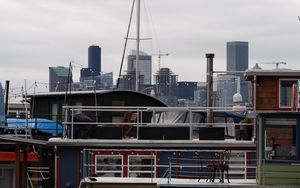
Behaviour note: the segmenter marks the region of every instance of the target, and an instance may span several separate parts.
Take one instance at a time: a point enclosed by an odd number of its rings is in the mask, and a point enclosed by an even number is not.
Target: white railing
[[[128,162],[121,153],[111,156],[98,154],[104,150],[92,149],[82,149],[83,167],[83,178],[88,177],[105,177],[109,176],[114,177],[129,177],[130,169],[135,168],[139,168],[140,177],[153,178],[167,178],[169,183],[173,179],[201,179],[208,180],[211,173],[208,166],[213,160],[218,160],[220,159],[215,157],[224,152],[223,150],[198,150],[199,155],[196,155],[190,158],[174,157],[167,157],[167,159],[158,159],[166,161],[165,163],[161,162],[160,164],[155,163],[153,164],[145,164],[142,166],[139,164],[129,164]],[[225,162],[229,167],[229,179],[256,179],[256,159],[247,159],[246,154],[250,152],[240,151],[233,151],[229,153],[228,161]],[[97,164],[97,156],[104,156],[108,156],[107,164]],[[122,161],[114,165],[108,162],[112,156],[118,156],[119,160],[122,155]],[[106,168],[99,171],[98,172],[97,167]],[[124,153],[128,153],[130,151],[124,151]],[[189,151],[189,153],[196,152],[194,151]],[[215,179],[219,179],[218,175]],[[115,153],[119,153],[116,150]],[[157,156],[153,156],[155,159]],[[221,173],[217,171],[219,175]]]
[[[41,186],[45,180],[49,180],[49,168],[47,167],[27,167],[27,173],[28,187],[32,188]],[[50,183],[49,181],[48,183]],[[49,186],[50,188],[50,185]]]

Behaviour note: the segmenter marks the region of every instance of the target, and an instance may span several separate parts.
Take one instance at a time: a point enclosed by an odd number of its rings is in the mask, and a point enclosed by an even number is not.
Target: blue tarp
[[[63,132],[63,126],[51,120],[39,118],[32,118],[28,119],[28,128],[33,129],[49,134],[62,134]],[[7,126],[10,127],[26,127],[26,119],[8,118],[7,119]]]

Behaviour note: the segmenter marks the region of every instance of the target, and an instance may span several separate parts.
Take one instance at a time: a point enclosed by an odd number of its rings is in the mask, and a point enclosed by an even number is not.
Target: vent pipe
[[[5,117],[8,117],[8,110],[9,96],[9,85],[10,81],[8,80],[6,80],[5,87]]]
[[[213,103],[213,62],[214,54],[212,53],[208,53],[207,55],[206,53],[207,63],[207,107],[206,122],[209,127],[212,127],[213,119],[213,109],[212,111]]]

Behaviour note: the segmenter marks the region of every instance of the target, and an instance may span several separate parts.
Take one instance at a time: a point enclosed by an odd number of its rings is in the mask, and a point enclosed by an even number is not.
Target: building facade
[[[240,78],[239,76],[224,74],[219,74],[221,75],[217,75],[217,81],[216,79],[217,85],[217,90],[216,95],[217,93],[216,102],[215,100],[216,107],[232,107],[233,105],[233,95],[238,92],[239,92],[238,86],[240,82],[239,80]]]
[[[139,57],[139,73],[143,78],[143,82],[142,80],[141,85],[150,85],[152,81],[152,57],[146,53],[144,52],[140,52]],[[135,76],[136,68],[136,52],[135,50],[131,50],[130,55],[128,55],[127,73],[130,74],[134,74]]]
[[[200,107],[206,107],[207,105],[206,100],[207,102],[207,86],[206,82],[199,82],[197,85],[197,89],[194,93],[194,102]]]
[[[176,106],[177,104],[177,85],[178,75],[176,75],[168,68],[161,68],[156,74],[154,77],[155,77],[156,93],[156,95],[158,98],[166,103],[171,106]]]
[[[227,42],[227,71],[244,71],[248,69],[248,64],[249,54],[248,56],[249,51],[248,46],[248,42],[234,41],[230,42]],[[241,87],[240,91],[243,98],[244,102],[249,103],[249,83],[243,79],[243,73],[237,73],[236,75],[240,77],[240,83]]]
[[[194,92],[197,88],[197,82],[177,82],[177,95],[178,99],[183,99],[192,100],[193,102],[194,98]]]
[[[280,69],[273,70],[251,69],[245,72],[245,78],[251,82],[251,102],[253,110],[251,113],[256,117],[256,133],[258,157],[259,160],[257,166],[257,183],[264,185],[299,185],[298,176],[300,168],[300,139],[299,135],[300,131],[299,98],[300,70]]]
[[[95,76],[100,75],[101,69],[101,48],[98,46],[93,45],[88,48],[88,68],[92,69],[94,77]]]
[[[67,89],[67,85],[72,83],[72,73],[73,72],[69,71],[69,68],[61,66],[56,66],[58,67],[49,67],[49,91],[52,92],[60,91],[64,91]]]

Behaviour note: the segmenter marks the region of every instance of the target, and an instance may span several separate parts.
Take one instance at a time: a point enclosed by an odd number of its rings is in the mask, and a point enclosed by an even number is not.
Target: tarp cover
[[[154,123],[173,124],[178,123],[203,123],[205,118],[203,114],[201,113],[193,113],[191,114],[192,120],[190,121],[189,113],[187,112],[159,112],[155,113],[155,117],[154,118],[153,116],[151,122]]]
[[[29,118],[28,121],[28,128],[33,129],[49,134],[62,134],[63,132],[63,126],[51,120],[39,118]],[[26,119],[8,118],[7,119],[7,126],[10,127],[26,127]]]

